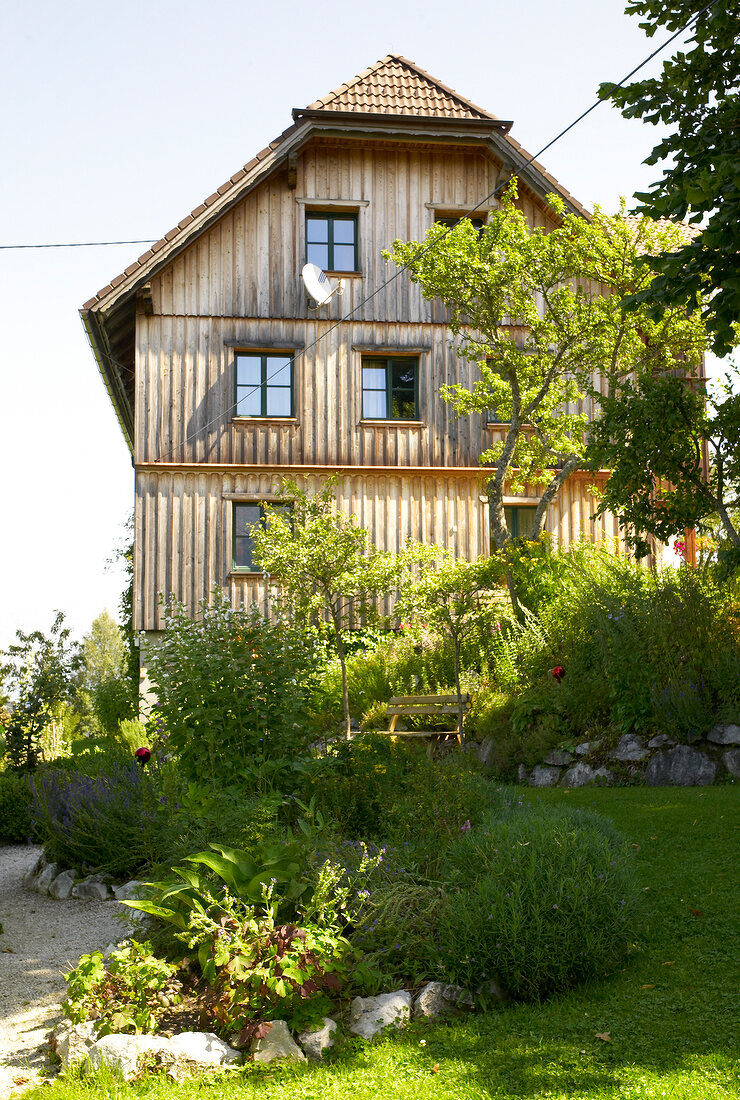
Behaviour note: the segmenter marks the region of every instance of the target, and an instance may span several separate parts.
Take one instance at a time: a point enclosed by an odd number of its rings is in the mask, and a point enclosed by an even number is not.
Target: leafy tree
[[[450,311],[449,327],[457,340],[457,354],[477,364],[481,375],[470,390],[459,384],[443,386],[441,395],[461,416],[495,410],[503,437],[479,457],[482,464],[494,467],[488,486],[493,545],[500,550],[510,539],[504,512],[504,491],[522,491],[526,484],[543,490],[533,519],[532,539],[539,538],[548,508],[571,473],[584,461],[591,418],[598,415],[602,394],[616,396],[627,378],[659,370],[698,370],[707,341],[702,321],[675,307],[654,318],[644,306],[628,314],[621,308],[626,296],[649,285],[653,275],[639,260],[644,251],[670,249],[680,238],[680,230],[643,219],[636,221],[622,216],[609,217],[597,210],[592,222],[567,213],[556,195],[548,198],[559,223],[552,231],[529,227],[525,214],[515,206],[516,192],[513,186],[479,233],[467,219],[448,232],[442,224],[431,227],[424,246],[396,241],[385,258],[407,266],[427,299],[440,298]]]
[[[740,565],[740,533],[736,510],[740,502],[740,396],[737,371],[708,394],[678,377],[646,375],[625,384],[618,399],[605,399],[601,420],[594,425],[594,434],[590,450],[592,468],[608,465],[612,472],[599,501],[599,511],[616,511],[632,529],[628,537],[641,555],[650,551],[644,535],[650,534],[664,542],[687,527],[695,527],[716,514],[730,549],[726,555],[727,565]],[[710,460],[707,471],[704,461],[705,447]]]
[[[696,16],[689,41],[692,48],[665,61],[660,75],[620,87],[602,83],[599,93],[619,107],[623,115],[670,127],[670,133],[655,146],[646,164],[667,164],[662,176],[648,192],[635,194],[641,204],[638,211],[655,218],[684,219],[703,226],[699,236],[666,254],[652,252],[647,260],[657,277],[636,295],[632,306],[650,304],[656,317],[663,308],[681,305],[702,309],[713,338],[713,351],[722,356],[737,342],[733,324],[740,321],[740,275],[737,268],[740,249],[740,82],[740,9],[737,4],[716,0],[711,5],[699,0],[630,0],[625,13],[645,17],[640,25],[651,38],[659,29],[678,30]]]
[[[283,483],[283,495],[293,503],[290,514],[268,508],[265,526],[252,526],[256,558],[262,569],[277,579],[282,603],[301,627],[313,627],[326,623],[341,666],[343,711],[346,734],[350,735],[350,717],[345,644],[342,632],[359,619],[377,619],[377,600],[395,591],[412,553],[397,555],[372,547],[367,530],[358,526],[356,518],[345,515],[337,509],[335,501],[336,477],[331,477],[317,494],[309,494],[287,479]]]
[[[127,671],[128,650],[123,632],[105,610],[93,621],[90,631],[83,639],[80,651],[80,667],[75,695],[75,704],[80,711],[109,734],[116,734],[120,720],[132,717],[136,710],[136,700]]]
[[[46,730],[60,721],[64,705],[70,698],[73,688],[74,676],[79,664],[79,645],[70,640],[70,629],[64,626],[64,614],[58,611],[48,636],[39,630],[30,633],[16,632],[17,641],[0,654],[5,659],[0,668],[0,678],[11,700],[10,717],[6,727],[6,754],[13,766],[33,769],[41,757],[41,739]]]
[[[481,629],[483,619],[491,614],[491,590],[500,585],[500,565],[495,558],[481,558],[473,563],[447,555],[431,567],[424,569],[398,600],[396,608],[397,615],[422,620],[452,642],[454,654],[455,686],[458,699],[458,736],[463,740],[463,713],[461,681],[461,648],[465,637],[472,631]]]

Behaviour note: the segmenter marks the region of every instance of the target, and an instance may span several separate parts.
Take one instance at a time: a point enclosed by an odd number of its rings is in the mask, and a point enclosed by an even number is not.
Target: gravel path
[[[0,1098],[14,1097],[39,1080],[39,1071],[44,1068],[45,1054],[42,1048],[47,1033],[60,1017],[59,1007],[67,987],[60,973],[76,965],[80,955],[96,949],[104,949],[125,934],[118,916],[121,908],[116,901],[58,901],[28,890],[22,884],[23,875],[32,867],[41,849],[27,846],[0,847],[0,924],[4,927],[0,939]]]

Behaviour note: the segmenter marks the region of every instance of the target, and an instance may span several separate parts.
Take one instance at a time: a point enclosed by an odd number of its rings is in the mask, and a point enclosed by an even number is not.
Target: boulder
[[[210,1065],[226,1065],[241,1062],[242,1054],[213,1033],[193,1032],[183,1032],[173,1036],[168,1040],[169,1049],[178,1058],[184,1058],[192,1062]]]
[[[121,1074],[125,1080],[129,1081],[138,1075],[142,1057],[159,1055],[167,1057],[170,1042],[164,1037],[149,1035],[109,1034],[96,1041],[88,1052],[88,1064],[95,1071],[104,1065]]]
[[[567,766],[572,762],[573,754],[565,750],[555,749],[548,753],[545,759],[544,764],[551,766]]]
[[[305,1061],[305,1055],[291,1037],[286,1021],[281,1020],[270,1021],[269,1032],[262,1038],[254,1040],[251,1046],[251,1051],[255,1061],[266,1063],[279,1059],[286,1059],[292,1061]]]
[[[597,749],[601,745],[601,741],[599,738],[598,740],[582,742],[575,746],[575,753],[580,756],[585,755]]]
[[[72,897],[80,900],[107,900],[109,896],[109,888],[107,884],[99,878],[95,877],[91,877],[75,884],[72,889],[71,894]]]
[[[91,1048],[96,1040],[94,1021],[73,1024],[69,1021],[63,1021],[50,1033],[49,1040],[50,1047],[59,1057],[63,1069],[70,1065],[74,1065],[85,1061]]]
[[[413,1004],[412,1014],[415,1018],[460,1015],[466,1010],[474,1008],[474,1002],[471,994],[460,986],[433,981],[427,983],[421,988]]]
[[[22,880],[25,885],[35,889],[35,884],[34,880],[40,875],[46,864],[44,855],[41,853],[30,867],[25,873]]]
[[[673,748],[655,754],[649,762],[645,774],[645,780],[648,786],[682,786],[711,785],[716,777],[717,765],[703,753],[686,745],[679,745]]]
[[[724,765],[728,772],[736,778],[740,779],[740,748],[734,748],[727,751],[723,754],[722,759]]]
[[[536,787],[551,787],[557,785],[560,779],[560,769],[554,766],[536,765],[532,770],[529,780],[529,785]]]
[[[621,762],[634,762],[643,760],[649,753],[641,738],[634,734],[626,734],[621,737],[615,750],[610,754],[611,758]]]
[[[410,1018],[412,995],[403,989],[395,992],[366,998],[356,997],[352,1000],[350,1008],[350,1032],[371,1041],[386,1028],[390,1026],[401,1028]]]
[[[530,775],[529,769],[523,764],[519,764],[517,770],[517,783],[523,785],[528,782]]]
[[[141,900],[147,897],[148,891],[145,885],[142,881],[133,879],[116,888],[112,891],[117,901],[134,900]]]
[[[45,865],[37,877],[35,884],[35,889],[40,893],[47,894],[50,886],[54,880],[59,874],[61,869],[58,863],[51,863]]]
[[[659,748],[670,747],[674,746],[677,743],[668,735],[663,733],[655,736],[648,741],[648,748],[654,750]]]
[[[336,1022],[332,1019],[324,1017],[322,1027],[314,1030],[307,1030],[299,1034],[298,1039],[305,1055],[312,1060],[321,1062],[324,1051],[329,1050],[333,1047],[337,1028]]]
[[[73,870],[66,870],[56,876],[49,886],[48,891],[48,895],[58,900],[66,900],[71,896],[77,873]]]
[[[733,724],[718,724],[713,727],[707,735],[706,740],[714,744],[723,746],[734,745],[740,745],[740,726]]]
[[[479,762],[484,766],[489,766],[492,757],[494,753],[496,743],[494,738],[489,737],[484,739],[475,745],[475,754]]]
[[[591,766],[583,761],[579,761],[564,773],[560,785],[564,787],[573,788],[585,786],[595,781],[595,771]]]

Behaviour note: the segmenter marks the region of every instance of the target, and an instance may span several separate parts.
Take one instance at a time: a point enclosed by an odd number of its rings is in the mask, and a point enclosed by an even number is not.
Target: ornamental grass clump
[[[613,971],[625,958],[637,932],[640,892],[626,845],[609,822],[594,813],[555,807],[532,810],[526,806],[501,819],[492,817],[481,827],[468,830],[447,851],[445,882],[447,904],[439,910],[437,940],[441,967],[448,979],[474,991],[495,979],[515,999],[538,1000]]]

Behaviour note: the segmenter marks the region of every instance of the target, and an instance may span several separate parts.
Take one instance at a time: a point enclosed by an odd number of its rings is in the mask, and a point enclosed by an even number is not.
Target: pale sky
[[[378,0],[372,5],[323,7],[304,2],[131,0],[127,3],[31,0],[5,6],[0,16],[0,151],[0,245],[157,239],[289,125],[292,107],[308,105],[390,52],[402,54],[483,108],[514,122],[512,135],[533,155],[594,101],[600,81],[621,79],[668,35],[646,39],[635,18],[623,15],[624,0],[573,0],[562,6],[547,0],[504,2]],[[0,250],[0,296],[3,338],[0,365],[0,533],[0,647],[11,641],[16,630],[48,629],[58,607],[79,637],[104,608],[116,616],[122,576],[105,570],[133,504],[133,474],[126,446],[82,329],[77,309],[147,248],[145,244],[99,248]],[[655,130],[602,105],[541,158],[546,167],[582,204],[615,210],[619,197],[646,189],[658,171],[640,164],[658,138]],[[656,72],[659,57],[643,73]]]

